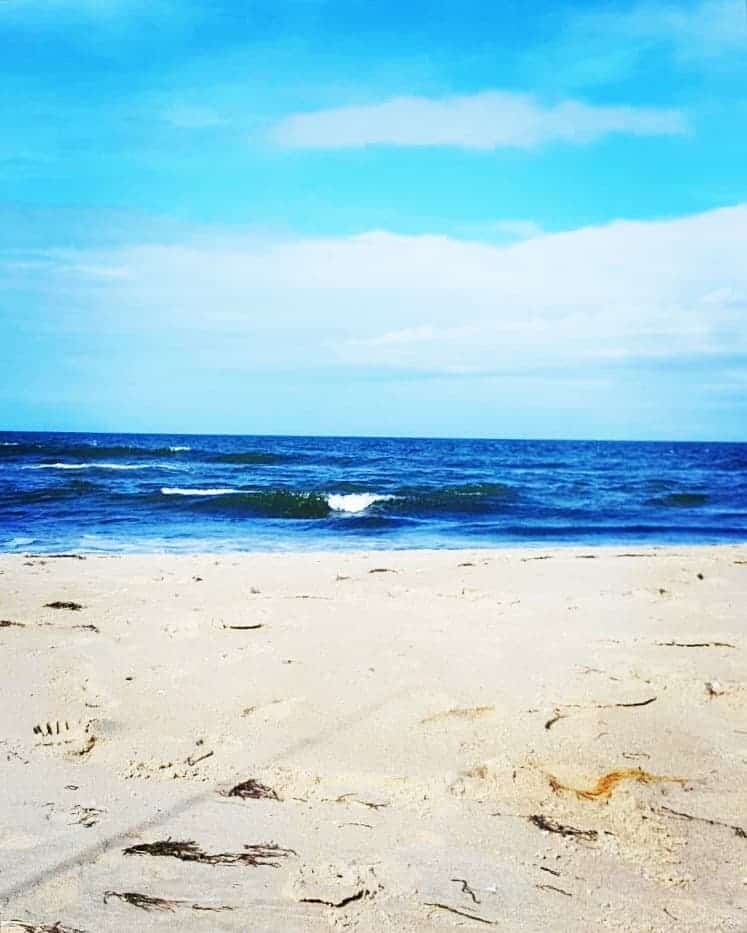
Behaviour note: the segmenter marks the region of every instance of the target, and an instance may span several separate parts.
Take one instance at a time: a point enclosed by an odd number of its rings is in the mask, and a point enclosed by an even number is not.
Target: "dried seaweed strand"
[[[489,925],[495,925],[495,922],[479,916],[468,913],[442,903],[432,902],[425,902],[425,906],[444,910],[466,918],[470,919]]]
[[[591,800],[609,797],[617,786],[619,784],[626,781],[635,781],[643,784],[668,782],[673,783],[685,783],[685,779],[655,775],[637,768],[615,770],[601,776],[593,787],[587,790],[574,788],[563,784],[552,775],[548,775],[550,785],[553,791],[557,792],[562,790],[571,792],[580,798]]]
[[[737,837],[747,839],[747,830],[736,824],[732,824],[717,820],[696,816],[672,809],[666,806],[663,806],[654,812],[664,813],[684,820],[704,823],[713,826],[717,826],[730,829],[734,832]]]
[[[462,887],[461,889],[462,893],[468,894],[472,899],[473,903],[478,904],[481,902],[476,896],[474,890],[470,887],[468,883],[465,879],[458,878],[454,878],[450,881],[457,883],[461,883]]]
[[[169,839],[160,841],[132,846],[123,850],[125,855],[145,855],[177,858],[183,861],[214,865],[241,864],[256,867],[269,867],[278,868],[279,864],[275,859],[287,857],[291,854],[298,855],[294,850],[280,847],[273,843],[249,845],[244,846],[245,851],[238,853],[207,853],[198,847],[194,841],[174,841]]]
[[[249,779],[226,791],[222,792],[222,796],[229,797],[238,797],[242,799],[270,799],[278,801],[279,797],[274,789],[253,779]]]
[[[584,830],[558,823],[558,822],[541,814],[535,814],[528,817],[529,821],[539,829],[566,837],[572,837],[594,841],[598,836],[597,830]]]

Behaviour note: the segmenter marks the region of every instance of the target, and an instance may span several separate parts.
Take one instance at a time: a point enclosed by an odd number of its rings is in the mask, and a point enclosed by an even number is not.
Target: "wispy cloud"
[[[421,97],[400,97],[369,105],[333,108],[288,116],[273,127],[270,138],[279,145],[292,148],[351,148],[375,145],[404,146],[446,146],[487,150],[505,147],[530,148],[553,142],[577,144],[588,143],[613,133],[643,136],[675,135],[687,132],[687,121],[681,112],[669,109],[595,106],[577,100],[568,100],[552,105],[544,105],[531,95],[497,91],[485,91],[472,95],[432,99]]]
[[[744,67],[747,54],[747,17],[743,0],[698,0],[691,2],[664,0],[642,0],[631,5],[619,3],[603,7],[591,7],[574,13],[549,43],[529,56],[542,73],[550,71],[564,87],[578,87],[616,81],[633,73],[651,56],[655,56],[658,74],[670,62],[679,68],[708,68],[709,72]]]

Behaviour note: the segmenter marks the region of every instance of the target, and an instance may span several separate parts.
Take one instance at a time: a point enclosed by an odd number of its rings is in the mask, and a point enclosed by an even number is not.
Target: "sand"
[[[747,931],[747,547],[712,548],[647,548],[178,556],[1,557],[0,567],[2,669],[0,911],[3,930],[112,931],[267,931],[499,929],[503,931]],[[78,603],[81,609],[47,607],[52,602]]]

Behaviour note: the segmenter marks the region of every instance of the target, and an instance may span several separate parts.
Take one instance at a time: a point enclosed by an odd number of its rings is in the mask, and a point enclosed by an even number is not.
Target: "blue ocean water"
[[[536,543],[549,544],[717,543],[747,541],[747,444],[265,437],[220,436],[0,433],[0,551],[189,551],[479,547]]]

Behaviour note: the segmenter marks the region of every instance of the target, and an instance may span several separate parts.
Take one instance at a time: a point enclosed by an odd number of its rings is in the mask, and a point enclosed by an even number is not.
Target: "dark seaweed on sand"
[[[270,799],[278,801],[279,797],[274,789],[253,779],[250,779],[236,785],[228,791],[223,792],[223,796],[230,797],[238,797],[242,799]]]
[[[215,865],[239,864],[256,867],[279,867],[278,859],[286,858],[290,855],[298,855],[294,850],[280,847],[273,843],[245,845],[242,853],[208,853],[198,847],[194,841],[179,841],[168,839],[160,841],[135,845],[124,849],[124,855],[143,855],[171,857],[184,861]]]

